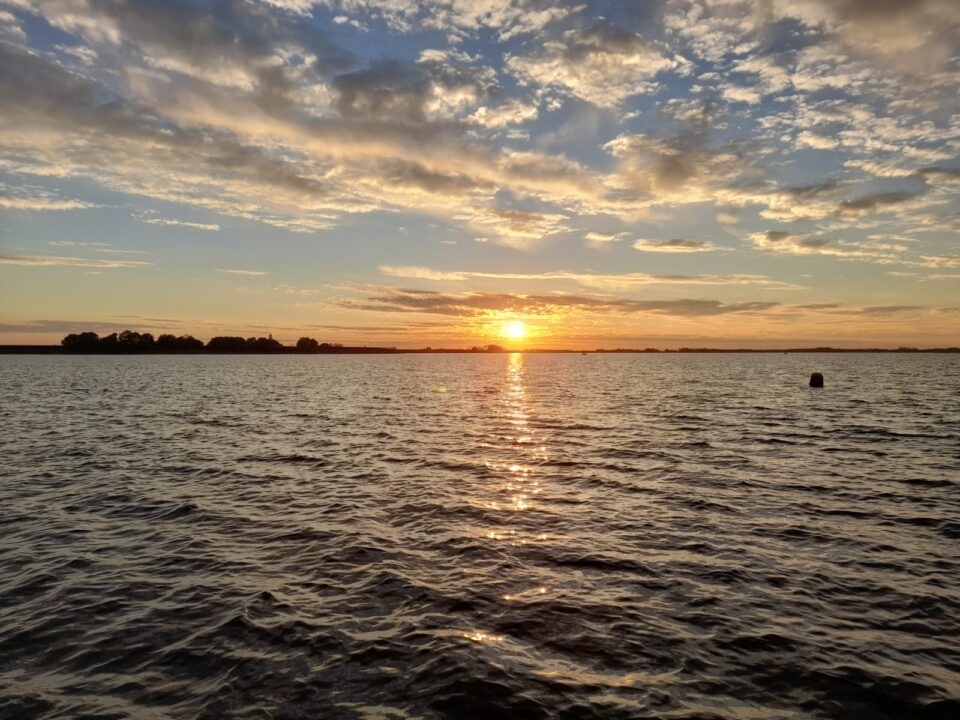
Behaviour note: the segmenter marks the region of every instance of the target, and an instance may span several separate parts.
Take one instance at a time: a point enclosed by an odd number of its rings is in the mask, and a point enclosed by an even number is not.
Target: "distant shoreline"
[[[347,355],[468,354],[472,355],[521,353],[536,354],[748,354],[873,353],[898,354],[949,354],[960,353],[960,347],[934,348],[836,348],[832,347],[757,349],[688,348],[672,349],[600,349],[584,350],[533,348],[512,350],[504,348],[489,349],[453,348],[418,348],[412,349],[387,347],[347,346],[303,352],[292,346],[283,346],[279,349],[252,351],[219,351],[206,349],[188,350],[140,350],[136,349],[112,350],[72,350],[56,345],[0,345],[0,355],[30,354],[55,355],[315,355]]]

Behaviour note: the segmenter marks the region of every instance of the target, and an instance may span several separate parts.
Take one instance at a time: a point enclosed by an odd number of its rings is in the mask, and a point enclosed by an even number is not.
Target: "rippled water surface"
[[[0,357],[2,476],[0,483],[0,718],[959,718],[960,710],[960,355],[515,355]],[[826,389],[806,387],[812,369],[825,373]]]

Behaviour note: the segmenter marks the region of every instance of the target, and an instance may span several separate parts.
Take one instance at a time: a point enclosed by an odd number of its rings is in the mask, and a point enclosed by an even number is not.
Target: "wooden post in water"
[[[815,372],[811,374],[809,382],[810,387],[820,388],[824,387],[824,380],[823,375],[819,372]]]

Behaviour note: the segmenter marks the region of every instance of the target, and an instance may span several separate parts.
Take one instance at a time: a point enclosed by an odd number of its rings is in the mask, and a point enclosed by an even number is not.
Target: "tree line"
[[[270,336],[264,337],[217,336],[210,339],[206,344],[191,335],[162,334],[155,338],[150,332],[142,333],[129,330],[102,336],[92,331],[68,334],[61,341],[62,347],[69,352],[114,354],[133,353],[280,353],[288,352],[309,353],[335,352],[344,347],[339,343],[319,343],[315,338],[303,337],[292,347],[284,345]]]

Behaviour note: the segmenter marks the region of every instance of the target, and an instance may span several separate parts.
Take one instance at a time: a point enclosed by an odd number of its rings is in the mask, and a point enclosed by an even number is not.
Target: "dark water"
[[[909,355],[459,356],[341,357],[0,357],[3,478],[0,487],[0,718],[959,718],[960,707],[960,356]],[[825,372],[825,390],[805,386],[810,370]]]

